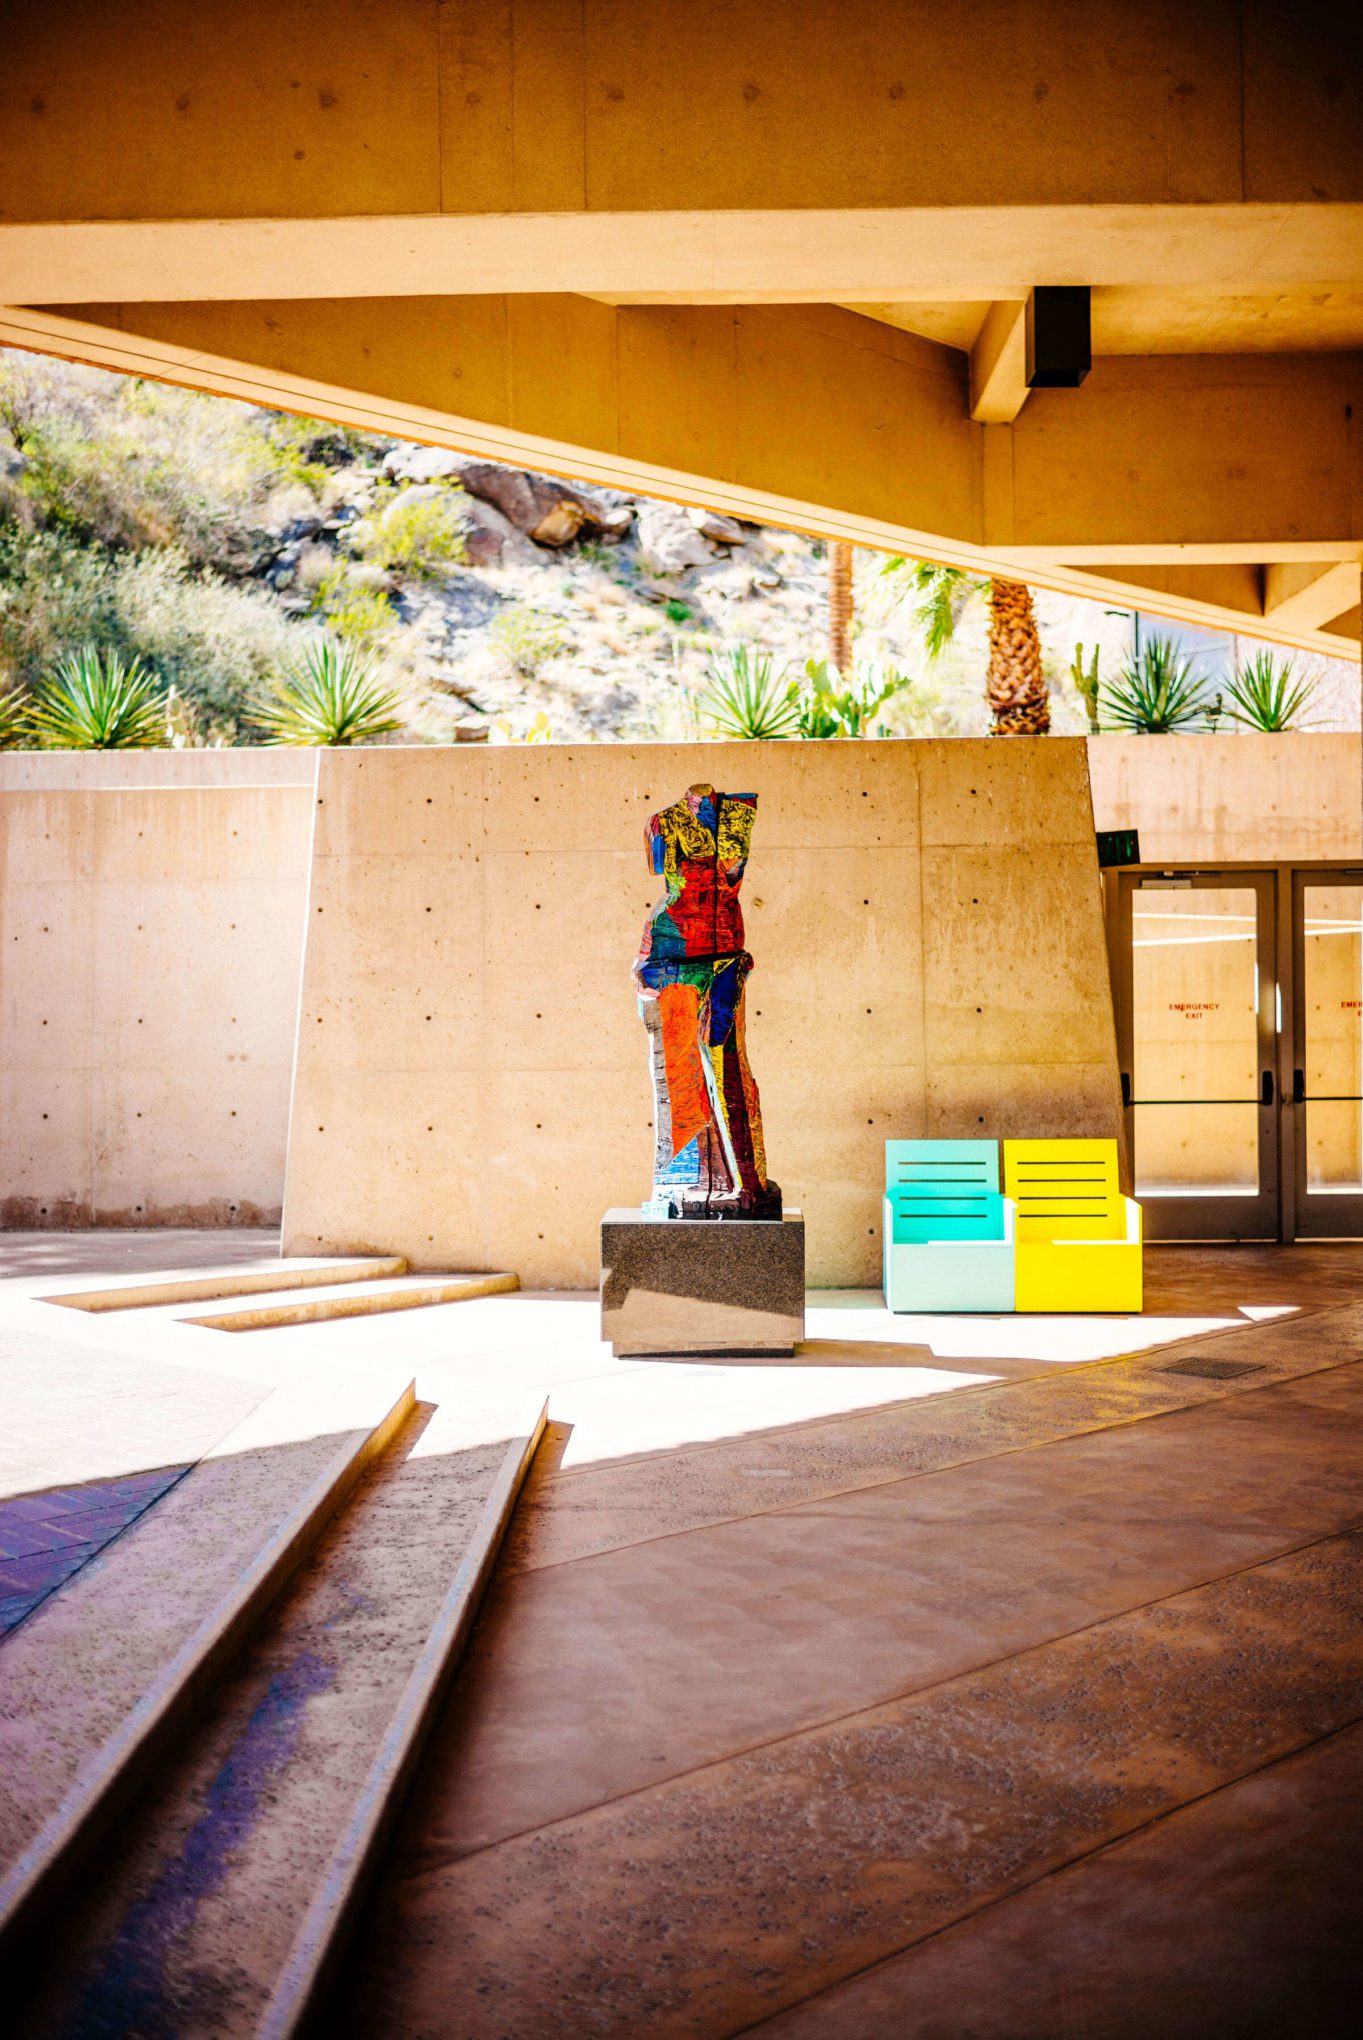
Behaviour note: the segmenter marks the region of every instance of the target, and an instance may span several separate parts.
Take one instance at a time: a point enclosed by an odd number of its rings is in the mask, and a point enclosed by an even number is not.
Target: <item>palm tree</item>
[[[853,547],[847,542],[830,542],[828,553],[829,616],[828,662],[840,675],[850,675],[852,663],[851,654],[851,629],[853,610]]]
[[[1050,731],[1049,691],[1042,668],[1042,655],[1030,590],[1019,582],[973,575],[964,569],[896,556],[886,563],[885,573],[905,577],[916,599],[914,620],[923,631],[929,657],[937,657],[951,640],[964,603],[972,594],[987,593],[989,601],[989,661],[985,691],[993,719],[994,735],[1036,735]]]

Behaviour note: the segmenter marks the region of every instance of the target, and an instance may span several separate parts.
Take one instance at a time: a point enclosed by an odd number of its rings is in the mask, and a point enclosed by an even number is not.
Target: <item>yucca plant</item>
[[[1268,649],[1256,652],[1225,686],[1229,699],[1226,711],[1233,720],[1260,732],[1278,732],[1291,730],[1314,696],[1317,683],[1314,677],[1296,679],[1295,662],[1291,657],[1276,658]]]
[[[372,657],[352,645],[321,637],[311,642],[299,660],[280,675],[269,696],[257,705],[254,716],[274,745],[339,747],[365,743],[401,728],[401,693],[381,679]]]
[[[26,718],[28,730],[44,748],[70,750],[155,748],[167,743],[166,704],[154,674],[135,656],[126,661],[117,650],[87,645],[61,659],[51,675],[38,685]]]
[[[18,749],[27,735],[27,706],[23,696],[17,688],[0,685],[0,750]]]
[[[1137,655],[1123,664],[1117,679],[1103,687],[1103,706],[1108,724],[1140,733],[1172,733],[1204,723],[1207,707],[1205,681],[1195,673],[1191,659],[1177,652],[1172,640],[1155,636],[1142,645]]]
[[[789,738],[799,734],[799,713],[787,683],[785,667],[778,667],[770,653],[756,652],[745,643],[729,647],[722,657],[711,658],[706,686],[698,704],[700,719],[719,735],[746,740]]]

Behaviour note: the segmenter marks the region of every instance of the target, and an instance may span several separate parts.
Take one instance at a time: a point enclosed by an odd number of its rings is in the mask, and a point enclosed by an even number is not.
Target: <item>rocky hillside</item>
[[[563,740],[682,737],[698,732],[698,703],[712,658],[737,641],[760,647],[796,671],[827,652],[827,561],[820,541],[699,510],[582,486],[455,454],[15,352],[0,352],[0,680],[32,685],[64,651],[91,639],[140,653],[173,689],[185,741],[250,741],[252,702],[317,626],[370,648],[403,690],[406,741],[538,735]],[[854,648],[858,664],[912,676],[883,719],[903,734],[983,734],[989,724],[981,693],[986,658],[983,605],[966,605],[950,652],[929,661],[900,582],[869,551],[856,556]],[[1082,708],[1066,677],[1075,641],[1104,645],[1104,669],[1114,668],[1131,634],[1129,616],[1041,592],[1036,601],[1058,731],[1084,728]]]

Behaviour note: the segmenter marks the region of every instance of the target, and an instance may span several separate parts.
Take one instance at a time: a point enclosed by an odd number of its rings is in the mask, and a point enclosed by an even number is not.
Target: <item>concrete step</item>
[[[150,1508],[0,1644],[0,1957],[9,1957],[71,1884],[84,1862],[161,1762],[214,1680],[307,1554],[364,1470],[414,1409],[414,1386],[389,1365],[365,1376],[341,1371],[326,1387],[277,1388]]]
[[[458,1302],[519,1289],[519,1277],[509,1272],[408,1276],[398,1280],[323,1289],[312,1293],[304,1300],[286,1292],[256,1297],[249,1306],[186,1317],[185,1322],[232,1332],[240,1332],[350,1318]]]
[[[458,1411],[423,1404],[408,1418],[220,1685],[193,1736],[104,1851],[86,1897],[66,1912],[41,1964],[41,1981],[12,2029],[17,2033],[161,2031],[291,2036],[315,2016],[463,1646],[545,1421],[541,1403],[507,1405],[498,1419],[459,1426]]]
[[[88,1312],[120,1311],[253,1294],[284,1292],[373,1281],[406,1274],[408,1265],[404,1256],[368,1256],[283,1259],[275,1257],[253,1264],[201,1269],[187,1275],[173,1272],[153,1276],[139,1275],[111,1278],[97,1287],[51,1293],[40,1300]]]

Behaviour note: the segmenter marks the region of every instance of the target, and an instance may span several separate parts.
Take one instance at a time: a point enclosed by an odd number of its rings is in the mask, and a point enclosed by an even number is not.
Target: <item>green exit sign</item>
[[[1135,865],[1140,862],[1138,832],[1135,828],[1097,832],[1098,861],[1100,868]]]

